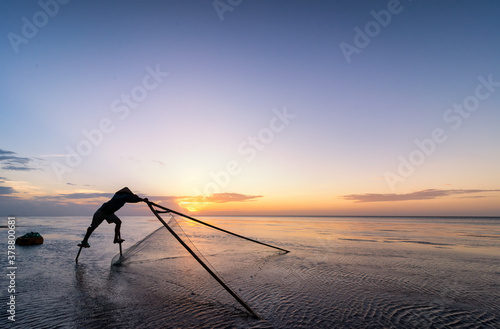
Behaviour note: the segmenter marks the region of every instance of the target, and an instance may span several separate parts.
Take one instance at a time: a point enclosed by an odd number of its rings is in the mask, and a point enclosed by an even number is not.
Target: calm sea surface
[[[45,237],[45,244],[37,246],[16,246],[15,322],[9,321],[6,303],[12,294],[8,292],[9,281],[5,273],[0,281],[0,301],[4,309],[0,313],[0,328],[225,328],[229,327],[246,328],[500,328],[500,218],[440,217],[198,217],[203,221],[254,239],[289,250],[287,254],[183,220],[165,215],[169,224],[202,258],[261,318],[255,319],[206,272],[153,216],[121,216],[124,258],[118,259],[118,246],[112,243],[114,225],[102,224],[90,239],[91,248],[83,250],[76,265],[77,244],[82,238],[90,221],[90,217],[17,217],[16,222],[17,237],[35,230]],[[3,270],[7,274],[7,217],[0,225]]]

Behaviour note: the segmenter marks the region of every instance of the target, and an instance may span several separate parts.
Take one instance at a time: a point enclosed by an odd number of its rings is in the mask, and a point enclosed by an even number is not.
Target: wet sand
[[[254,319],[195,262],[164,228],[143,239],[161,225],[153,217],[122,217],[125,257],[119,267],[111,264],[119,248],[112,244],[113,226],[104,224],[90,237],[91,248],[83,250],[78,264],[75,265],[76,245],[81,239],[89,222],[87,217],[38,218],[17,218],[18,236],[30,231],[37,231],[45,237],[45,244],[33,247],[17,247],[16,320],[14,327],[4,310],[0,319],[0,327],[39,328],[63,327],[74,328],[394,328],[500,328],[500,313],[498,305],[500,298],[500,219],[464,218],[396,218],[366,217],[309,218],[291,217],[199,217],[213,224],[292,251],[286,254],[182,222],[170,224],[183,231],[227,283],[260,315],[261,319]],[[2,287],[1,301],[4,306],[8,296]],[[140,242],[140,247],[129,248]]]

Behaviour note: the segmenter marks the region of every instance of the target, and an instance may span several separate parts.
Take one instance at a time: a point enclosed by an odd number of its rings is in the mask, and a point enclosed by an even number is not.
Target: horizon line
[[[337,217],[365,217],[378,218],[389,217],[393,218],[397,217],[430,218],[436,217],[445,218],[496,218],[500,219],[500,216],[471,215],[309,215],[305,214],[295,215],[283,215],[253,214],[204,214],[182,213],[188,215],[192,217],[316,217],[320,218]],[[69,217],[77,216],[80,217],[89,215],[19,215],[8,215],[11,217]],[[148,215],[132,214],[121,214],[122,217],[127,216],[146,216]]]

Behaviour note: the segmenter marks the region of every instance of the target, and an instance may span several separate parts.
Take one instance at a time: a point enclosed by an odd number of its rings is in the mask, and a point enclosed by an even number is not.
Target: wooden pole
[[[168,230],[181,244],[198,262],[226,291],[234,298],[254,317],[258,319],[260,318],[235,292],[231,289],[211,270],[198,256],[167,224],[161,217],[156,210],[152,207],[153,203],[147,202],[149,207],[157,218]]]
[[[80,254],[83,247],[81,245],[78,252],[78,253],[76,257],[75,262],[78,263],[78,259]]]
[[[119,242],[120,240],[119,245],[120,257],[123,257],[122,252],[122,245],[121,238],[121,234],[118,235]]]
[[[167,208],[149,201],[147,201],[147,202],[151,209],[151,206],[149,205],[153,205],[164,210],[184,217],[194,221],[212,228],[240,238],[260,244],[269,247],[282,251],[286,253],[290,252],[288,250],[267,244],[247,237],[234,233],[199,220],[187,215],[178,212]]]

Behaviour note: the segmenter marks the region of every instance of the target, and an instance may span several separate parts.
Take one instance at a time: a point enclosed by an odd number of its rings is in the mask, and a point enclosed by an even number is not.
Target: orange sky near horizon
[[[189,205],[183,204],[178,206],[193,214],[208,215],[216,214],[231,215],[243,215],[247,214],[264,215],[318,215],[349,216],[354,215],[371,216],[375,214],[391,216],[500,216],[494,214],[499,214],[500,193],[496,192],[495,194],[479,198],[447,197],[431,200],[388,201],[382,202],[355,202],[338,198],[327,198],[311,200],[305,200],[301,198],[277,197],[264,198],[253,201],[226,203],[213,203]]]

